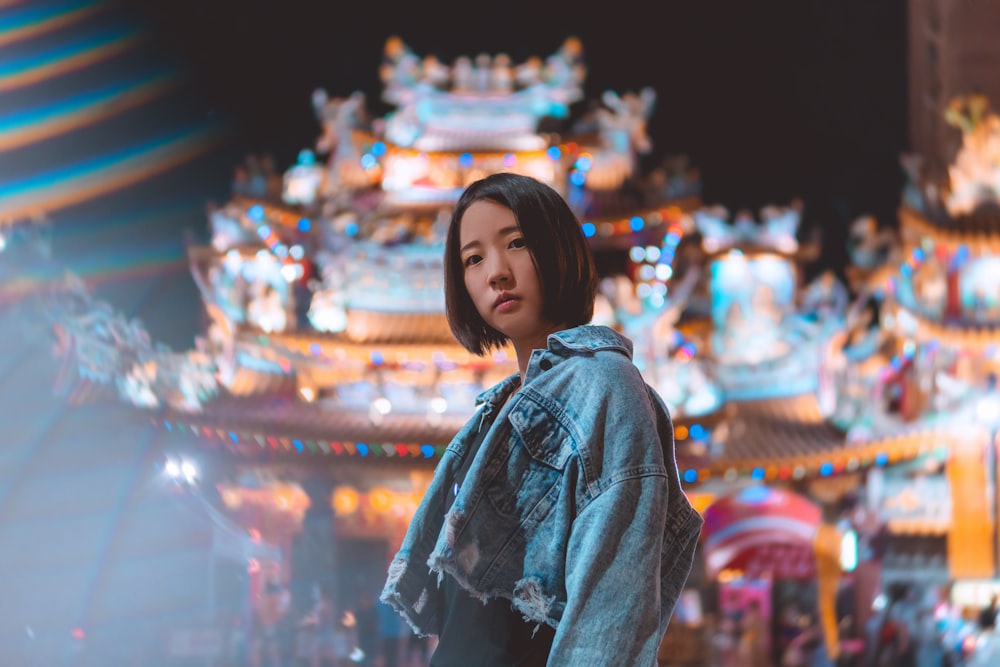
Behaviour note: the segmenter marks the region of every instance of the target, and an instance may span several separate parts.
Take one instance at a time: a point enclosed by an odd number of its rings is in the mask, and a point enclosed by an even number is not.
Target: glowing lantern
[[[273,488],[273,497],[274,503],[280,510],[288,510],[292,508],[294,499],[294,489],[290,486],[286,484],[275,484]]]
[[[243,499],[239,489],[227,488],[221,491],[221,499],[225,506],[230,509],[237,509],[242,505]]]
[[[389,512],[393,505],[393,496],[391,492],[384,488],[380,487],[375,487],[369,493],[369,502],[372,509],[379,514],[384,514]]]
[[[351,487],[338,487],[333,494],[331,506],[337,515],[350,515],[357,511],[359,504],[359,496],[357,491]]]

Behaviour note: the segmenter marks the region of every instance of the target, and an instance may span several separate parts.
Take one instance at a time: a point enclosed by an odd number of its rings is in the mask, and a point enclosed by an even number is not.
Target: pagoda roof
[[[903,311],[918,324],[916,338],[925,341],[934,341],[943,345],[960,348],[967,351],[985,351],[989,348],[996,348],[1000,339],[1000,323],[989,324],[964,321],[953,321],[943,322],[934,320],[920,314],[912,309],[899,306],[899,310]]]
[[[696,443],[678,442],[678,458],[681,465],[693,466],[684,474],[686,483],[703,482],[716,476],[734,481],[742,476],[757,479],[798,479],[816,475],[827,476],[905,461],[953,442],[956,434],[946,428],[935,428],[923,423],[899,424],[890,431],[861,440],[854,440],[823,417],[814,393],[807,393],[787,398],[728,403],[714,418],[713,438],[720,444],[713,445],[719,450],[709,457],[698,451],[706,448]]]
[[[904,205],[899,208],[899,214],[902,222],[914,228],[917,232],[951,244],[966,244],[971,248],[982,249],[991,253],[1000,253],[1000,206],[995,205],[981,207],[973,213],[952,217],[943,212],[934,214],[919,210],[908,205]]]
[[[845,441],[844,432],[828,423],[822,416],[814,394],[810,393],[784,398],[735,402],[728,403],[724,410],[724,423],[715,430],[722,440],[723,454],[714,462],[728,466],[739,465],[744,462],[777,459],[799,459],[813,455],[819,455],[842,447]]]
[[[934,427],[923,423],[899,424],[889,432],[856,441],[822,417],[815,395],[809,393],[782,399],[731,402],[717,414],[699,420],[712,430],[712,445],[677,435],[678,466],[687,485],[718,478],[733,481],[744,478],[773,481],[836,475],[896,464],[954,443],[956,434],[944,427]],[[151,414],[154,426],[197,437],[239,458],[265,462],[284,461],[291,465],[310,465],[315,456],[332,456],[373,466],[392,459],[395,464],[433,464],[470,415],[449,413],[434,422],[425,414],[391,413],[373,421],[368,411],[320,402],[308,403],[289,396],[278,398],[272,395],[226,396],[210,401],[201,413],[162,412]],[[938,527],[898,526],[898,532],[936,534]],[[675,426],[680,432],[695,420],[678,419]]]
[[[182,430],[225,441],[226,447],[235,453],[251,456],[260,453],[269,445],[274,449],[282,448],[295,454],[295,441],[314,444],[316,453],[336,451],[335,443],[346,444],[349,451],[361,442],[373,447],[385,444],[431,445],[438,454],[467,420],[469,415],[442,415],[439,421],[432,423],[425,414],[390,413],[373,422],[367,410],[350,409],[321,402],[309,403],[289,397],[277,398],[267,395],[253,396],[221,396],[207,405],[201,413],[162,412],[153,417],[155,422],[173,430],[179,425]],[[426,458],[426,454],[419,452],[419,457]]]

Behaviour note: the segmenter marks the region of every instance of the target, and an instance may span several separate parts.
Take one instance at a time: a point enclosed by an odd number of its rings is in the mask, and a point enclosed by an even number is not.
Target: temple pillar
[[[321,473],[315,473],[304,479],[300,485],[309,497],[310,505],[303,517],[301,530],[293,540],[291,552],[291,589],[294,606],[300,610],[309,608],[312,603],[312,588],[317,585],[326,588],[333,596],[336,592],[335,570],[336,555],[333,512],[330,500],[334,485],[333,480]]]
[[[944,312],[944,318],[947,320],[960,320],[962,315],[961,308],[960,281],[960,270],[952,265],[947,272],[946,281],[947,290],[946,293],[946,302]],[[955,262],[952,258],[951,262]]]

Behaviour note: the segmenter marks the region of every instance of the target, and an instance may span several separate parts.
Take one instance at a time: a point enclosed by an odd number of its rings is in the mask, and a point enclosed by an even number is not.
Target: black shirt
[[[491,598],[484,604],[464,590],[452,576],[446,574],[442,580],[445,614],[437,648],[431,658],[429,667],[545,667],[556,630],[545,624],[525,620],[521,614],[513,608],[510,600],[498,597]],[[451,490],[447,506],[451,506],[474,458],[480,447],[489,428],[482,424],[463,462],[456,474],[456,483]]]

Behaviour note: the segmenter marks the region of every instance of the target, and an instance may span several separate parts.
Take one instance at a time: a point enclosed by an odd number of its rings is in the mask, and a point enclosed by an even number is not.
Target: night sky
[[[397,34],[419,55],[434,54],[447,63],[460,55],[507,53],[516,62],[554,52],[569,35],[581,38],[588,72],[584,100],[572,109],[578,115],[607,88],[622,93],[652,86],[659,96],[648,129],[655,148],[642,162],[648,170],[669,154],[685,153],[701,171],[706,204],[723,204],[732,211],[803,199],[805,226],[822,226],[826,239],[823,263],[834,266],[843,260],[844,225],[859,214],[872,213],[892,225],[902,183],[898,157],[907,147],[906,106],[906,9],[904,0],[660,1],[619,0],[606,3],[519,1],[483,3],[404,2],[398,3],[284,0],[148,0],[122,7],[148,28],[158,51],[192,77],[192,102],[198,112],[232,129],[232,156],[261,151],[274,155],[280,168],[290,166],[300,148],[311,147],[319,131],[310,103],[311,92],[320,85],[337,97],[361,90],[374,116],[391,110],[382,102],[378,71],[386,38]]]

